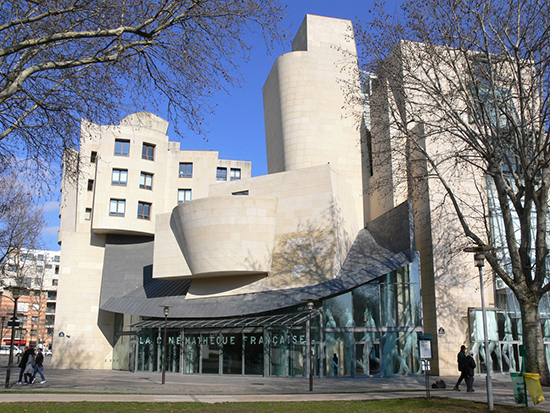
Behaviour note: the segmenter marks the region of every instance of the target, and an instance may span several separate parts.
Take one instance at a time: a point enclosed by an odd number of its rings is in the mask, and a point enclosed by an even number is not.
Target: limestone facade
[[[76,186],[64,185],[61,216],[62,271],[58,293],[56,331],[65,331],[65,337],[55,337],[54,367],[112,369],[116,332],[122,330],[116,313],[101,308],[110,299],[123,298],[142,275],[125,267],[123,257],[116,263],[115,251],[143,249],[143,277],[191,284],[182,299],[188,303],[234,296],[306,288],[335,280],[341,271],[358,233],[377,218],[392,211],[405,201],[414,203],[416,249],[420,252],[424,327],[434,338],[435,357],[431,374],[452,375],[456,373],[456,350],[467,341],[467,308],[480,306],[475,282],[459,282],[466,273],[470,279],[476,273],[470,257],[453,252],[458,229],[445,208],[434,210],[443,192],[432,181],[415,190],[407,185],[416,168],[423,168],[421,160],[411,166],[414,156],[385,157],[379,154],[406,153],[402,148],[392,148],[396,131],[388,124],[376,121],[378,114],[371,107],[372,165],[367,165],[361,154],[362,145],[357,103],[361,90],[351,21],[307,15],[293,42],[292,51],[278,58],[263,88],[268,175],[251,177],[250,163],[218,159],[217,152],[185,151],[168,139],[166,121],[149,113],[130,114],[119,125],[101,126],[83,122],[80,152],[81,171]],[[387,100],[386,108],[396,104],[382,86],[371,95],[374,103]],[[137,318],[142,316],[163,317],[158,305],[141,314],[128,310],[125,316]],[[438,141],[427,141],[428,151],[439,151]],[[120,291],[105,287],[119,282],[126,284]],[[372,167],[373,175],[364,171]]]

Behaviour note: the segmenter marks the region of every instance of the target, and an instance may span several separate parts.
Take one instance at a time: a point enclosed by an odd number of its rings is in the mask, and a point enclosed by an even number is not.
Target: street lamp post
[[[485,257],[484,252],[489,250],[492,248],[485,246],[481,246],[477,247],[469,247],[464,249],[464,252],[473,252],[474,254],[475,266],[479,268],[480,288],[482,311],[482,317],[484,338],[485,360],[487,372],[486,377],[487,400],[489,412],[494,410],[491,374],[492,370],[492,364],[491,355],[489,354],[488,335],[487,318],[484,293],[483,270]]]
[[[23,292],[22,288],[17,287],[13,287],[9,290],[11,291],[14,303],[13,318],[12,326],[11,331],[11,336],[9,356],[8,367],[6,373],[5,388],[9,390],[10,384],[10,379],[11,371],[13,360],[13,354],[15,335],[15,326],[17,317],[17,302]]]
[[[164,312],[165,320],[164,325],[163,342],[163,346],[162,365],[162,384],[165,384],[166,359],[167,339],[167,319],[169,312],[169,306],[165,305],[164,308]]]
[[[0,339],[0,343],[2,343],[4,334],[4,329],[6,317],[4,316],[2,316],[1,319],[1,326]]]
[[[312,327],[312,314],[314,307],[313,301],[308,301],[307,305],[308,311],[309,309],[308,322],[309,347],[309,391],[313,391],[313,380],[314,358],[313,346]]]
[[[309,391],[313,391],[313,381],[314,359],[313,343],[312,332],[312,316],[314,308],[314,304],[312,299],[304,299],[301,301],[307,301],[307,308],[309,312],[308,317],[306,324],[306,341],[309,347],[309,354],[307,359],[306,366],[308,372],[309,380]]]

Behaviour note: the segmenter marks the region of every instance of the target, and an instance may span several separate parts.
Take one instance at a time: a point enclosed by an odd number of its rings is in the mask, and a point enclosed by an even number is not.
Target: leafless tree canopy
[[[21,176],[12,170],[8,171],[3,170],[0,176],[0,267],[4,265],[8,259],[19,253],[22,249],[31,248],[35,248],[39,246],[40,236],[45,224],[42,210],[35,204],[36,196],[29,188]]]
[[[407,142],[399,147],[421,152],[428,165],[426,179],[437,179],[446,191],[445,197],[451,201],[464,233],[470,241],[480,246],[488,244],[497,248],[486,256],[493,269],[517,297],[521,308],[529,371],[540,372],[549,380],[540,326],[539,301],[550,289],[547,272],[548,238],[548,193],[550,182],[549,100],[550,28],[550,3],[536,0],[517,1],[509,0],[412,0],[404,3],[400,15],[391,16],[385,13],[382,4],[373,9],[373,20],[359,22],[357,37],[363,52],[362,61],[366,70],[377,73],[393,104],[388,104],[389,121],[399,137]],[[461,201],[459,192],[447,178],[465,165],[487,177],[488,188],[494,191],[495,208],[492,212],[480,201],[478,219],[486,221],[482,225],[472,226],[472,214]],[[497,243],[489,221],[496,211],[503,224],[502,245]],[[446,143],[444,152],[428,153],[422,141],[431,139]]]
[[[280,22],[283,12],[276,0],[41,0],[1,1],[0,11],[0,160],[15,156],[33,160],[32,167],[40,172],[49,167],[52,161],[60,161],[63,150],[77,145],[81,117],[101,124],[120,120],[120,113],[144,109],[157,110],[177,124],[184,125],[199,133],[203,132],[203,116],[210,112],[209,99],[214,92],[241,81],[238,66],[251,50],[245,38],[251,31],[263,37],[268,47],[273,39],[280,39]]]

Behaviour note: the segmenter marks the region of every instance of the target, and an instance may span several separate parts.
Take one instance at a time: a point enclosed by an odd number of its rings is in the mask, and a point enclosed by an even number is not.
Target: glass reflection
[[[326,376],[359,376],[421,374],[417,344],[417,335],[422,325],[420,287],[418,280],[418,265],[409,265],[347,292],[318,302],[322,310],[312,323],[312,338],[315,374]],[[167,348],[167,370],[175,372],[239,375],[307,376],[308,345],[304,325],[251,327],[240,330],[201,330],[185,331],[177,329],[169,330],[169,340]],[[142,329],[137,338],[137,370],[158,371],[162,349],[162,341],[159,329]],[[493,351],[495,358],[503,358],[502,369],[512,369],[517,359],[516,342],[504,339],[510,347],[499,347]],[[547,324],[547,336],[550,356],[550,323]],[[515,319],[510,319],[513,331]],[[504,323],[499,317],[495,322]]]

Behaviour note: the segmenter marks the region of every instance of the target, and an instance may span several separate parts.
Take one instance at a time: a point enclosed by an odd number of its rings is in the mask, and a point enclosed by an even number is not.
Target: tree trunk
[[[550,384],[550,379],[543,340],[542,326],[541,324],[538,300],[528,299],[523,300],[518,299],[522,316],[523,343],[526,349],[525,368],[526,372],[533,373],[537,373],[541,375],[541,382],[544,384]]]

